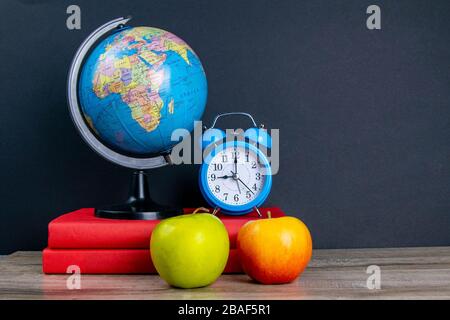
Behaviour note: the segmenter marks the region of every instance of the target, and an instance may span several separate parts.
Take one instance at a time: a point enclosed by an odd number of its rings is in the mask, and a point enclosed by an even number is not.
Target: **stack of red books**
[[[129,220],[120,220],[106,219],[95,217],[93,208],[85,208],[65,214],[51,221],[49,225],[48,246],[43,252],[43,272],[49,274],[58,274],[68,272],[68,266],[78,266],[82,274],[138,274],[157,273],[152,263],[149,250],[150,238],[152,231],[159,221]],[[236,249],[236,239],[240,227],[248,221],[258,219],[257,212],[252,212],[244,216],[233,216],[217,215],[223,222],[228,232],[230,240],[230,253],[224,273],[238,273],[242,272]],[[263,218],[267,218],[267,212],[270,211],[272,217],[285,216],[279,208],[259,208]],[[193,209],[185,209],[186,214],[191,213]]]

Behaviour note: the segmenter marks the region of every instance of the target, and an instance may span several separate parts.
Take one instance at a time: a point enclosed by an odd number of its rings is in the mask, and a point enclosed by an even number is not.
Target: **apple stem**
[[[203,213],[209,213],[209,209],[202,207],[200,207],[196,209],[191,213],[194,214],[195,214],[199,212],[199,211],[203,211]]]
[[[270,220],[271,218],[271,211],[269,211],[271,210],[267,211],[267,215]]]

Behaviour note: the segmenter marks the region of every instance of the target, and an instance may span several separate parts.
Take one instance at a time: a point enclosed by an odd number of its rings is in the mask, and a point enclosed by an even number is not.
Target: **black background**
[[[116,166],[97,156],[80,138],[70,119],[66,101],[66,77],[71,60],[78,46],[91,31],[108,20],[121,16],[133,15],[132,25],[147,25],[169,30],[184,39],[200,56],[208,76],[209,94],[204,120],[209,123],[216,113],[236,110],[247,111],[271,128],[279,128],[281,136],[281,167],[266,205],[278,205],[289,214],[299,216],[310,227],[316,248],[450,245],[450,3],[446,1],[297,1],[228,0],[102,1],[20,1],[2,0],[0,6],[0,91],[0,253],[23,249],[41,249],[46,245],[47,225],[52,218],[77,208],[121,201],[127,193],[130,170]],[[185,165],[154,170],[150,172],[153,197],[161,202],[192,206],[204,204],[197,186],[197,167]],[[366,29],[366,7],[377,3],[382,9],[382,30],[375,31]],[[66,7],[77,3],[82,9],[82,30],[71,31],[66,28]]]

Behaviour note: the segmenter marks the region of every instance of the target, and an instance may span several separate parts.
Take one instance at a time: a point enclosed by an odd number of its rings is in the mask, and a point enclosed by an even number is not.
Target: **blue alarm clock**
[[[223,213],[233,215],[241,215],[251,212],[254,208],[259,213],[258,207],[262,205],[269,195],[272,184],[272,173],[269,160],[264,152],[258,146],[271,148],[271,139],[263,127],[258,128],[252,116],[247,113],[234,112],[218,115],[214,120],[212,126],[203,133],[201,146],[208,151],[205,160],[201,166],[199,176],[200,189],[207,202],[217,211],[219,210]],[[249,117],[255,126],[244,131],[244,140],[227,139],[224,131],[214,127],[219,118],[231,115],[241,115]]]

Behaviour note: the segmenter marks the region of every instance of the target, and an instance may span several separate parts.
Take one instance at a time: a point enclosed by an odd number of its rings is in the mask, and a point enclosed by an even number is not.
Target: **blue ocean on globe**
[[[168,32],[160,29],[147,27],[123,28],[103,40],[90,54],[82,68],[79,84],[79,94],[82,112],[88,125],[105,144],[121,153],[142,156],[168,151],[179,141],[171,141],[172,132],[180,128],[192,131],[194,127],[194,121],[200,120],[205,108],[207,97],[207,83],[204,70],[199,59],[192,49],[183,40]]]

